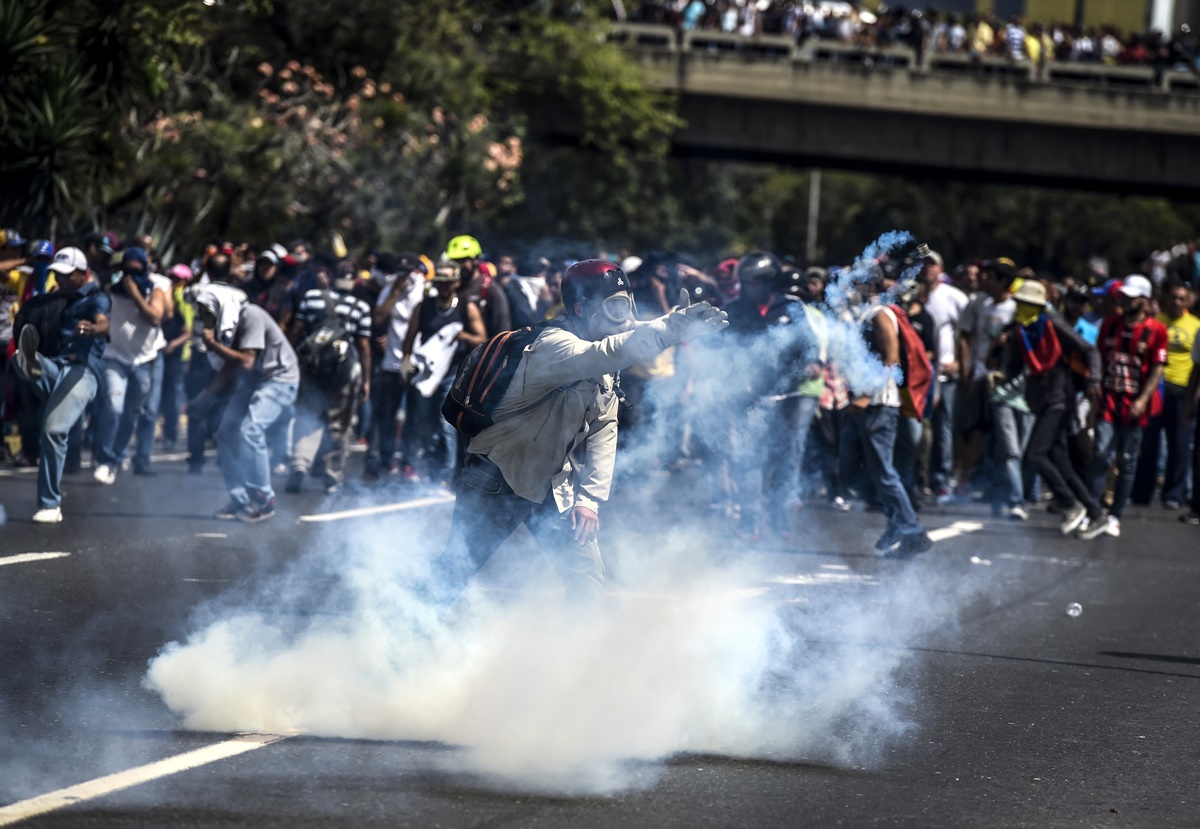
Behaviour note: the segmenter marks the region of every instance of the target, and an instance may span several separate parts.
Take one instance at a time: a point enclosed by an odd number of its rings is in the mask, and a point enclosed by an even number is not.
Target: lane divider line
[[[932,530],[928,532],[929,537],[936,542],[944,541],[964,534],[978,531],[984,528],[985,525],[981,522],[973,521],[956,521],[948,526]]]
[[[36,553],[26,553],[4,557],[0,557],[0,566],[40,561],[61,558],[70,556],[71,554],[67,552],[40,552]]]
[[[321,523],[358,518],[443,504],[454,503],[454,496],[432,496],[394,503],[327,513],[322,513],[300,516],[298,521],[306,523]]]
[[[99,798],[118,791],[245,753],[296,735],[300,732],[283,733],[252,733],[240,734],[228,740],[148,764],[41,795],[0,808],[0,827],[10,825],[69,806]]]

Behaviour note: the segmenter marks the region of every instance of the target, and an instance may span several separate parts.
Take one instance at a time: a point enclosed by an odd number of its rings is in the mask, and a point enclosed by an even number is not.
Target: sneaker
[[[1172,500],[1168,500],[1163,503],[1163,508],[1167,510],[1176,511],[1181,509],[1182,504],[1178,501]]]
[[[116,479],[116,470],[113,466],[106,464],[100,464],[95,469],[93,473],[94,479],[103,485],[112,485]]]
[[[33,523],[42,524],[53,524],[62,522],[63,518],[62,510],[60,506],[45,508],[40,509],[34,513],[31,519]]]
[[[285,487],[285,492],[294,494],[301,492],[304,477],[304,473],[299,471],[292,471],[289,475]]]
[[[847,500],[840,496],[835,496],[830,503],[832,508],[836,511],[847,512],[852,509],[852,505]]]
[[[937,504],[944,505],[949,504],[953,497],[953,491],[948,487],[939,487],[935,493],[935,500]]]
[[[289,468],[287,464],[283,463],[277,463],[272,469],[272,473],[275,475],[281,475],[288,474]]]
[[[1017,505],[1010,508],[1008,512],[1008,516],[1011,520],[1024,521],[1028,520],[1028,512],[1022,505]]]
[[[215,513],[214,517],[219,520],[235,520],[242,508],[242,504],[235,500],[231,499],[224,507]]]
[[[1109,535],[1115,538],[1120,538],[1120,522],[1119,518],[1110,515],[1104,530]]]
[[[157,472],[152,469],[149,464],[138,463],[134,462],[132,471],[134,475],[152,477],[157,475]]]
[[[899,557],[906,557],[922,553],[932,549],[933,541],[925,531],[900,535],[899,542],[893,554]]]
[[[40,378],[42,371],[37,355],[37,349],[40,342],[40,338],[37,329],[32,325],[27,324],[22,329],[19,336],[18,349],[15,356],[18,366],[24,375],[31,380],[36,380]]]
[[[899,539],[896,530],[890,525],[875,543],[875,549],[881,551],[887,551],[896,544]]]
[[[1110,516],[1104,515],[1094,521],[1087,519],[1082,523],[1078,533],[1078,537],[1084,540],[1092,540],[1108,532],[1109,521],[1112,520]],[[1118,525],[1118,534],[1119,532],[1119,523]]]
[[[421,479],[417,474],[414,468],[410,465],[404,465],[402,472],[402,476],[405,481],[411,483],[420,483]]]
[[[1064,518],[1060,525],[1060,531],[1062,535],[1068,535],[1080,528],[1083,523],[1087,520],[1087,509],[1081,504],[1077,504],[1065,513]]]
[[[324,486],[325,495],[332,495],[338,492],[340,488],[340,482],[327,481]]]
[[[1190,512],[1189,513],[1179,516],[1179,520],[1183,523],[1194,526],[1200,526],[1200,513]]]
[[[275,515],[275,502],[273,498],[265,502],[252,502],[245,505],[237,512],[236,518],[246,523],[257,523],[269,519]]]
[[[120,464],[120,470],[126,472],[130,471],[132,468],[132,461],[128,458],[123,458]]]

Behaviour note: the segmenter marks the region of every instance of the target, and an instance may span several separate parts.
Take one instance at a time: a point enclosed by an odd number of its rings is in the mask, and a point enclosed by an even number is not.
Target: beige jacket
[[[632,330],[597,341],[587,340],[576,318],[564,317],[554,321],[527,348],[510,385],[493,415],[499,421],[472,438],[467,451],[485,455],[498,466],[509,486],[521,497],[540,504],[551,491],[561,513],[577,505],[596,510],[610,493],[616,451],[618,398],[615,388],[615,372],[648,359],[674,344],[663,318],[638,324]]]

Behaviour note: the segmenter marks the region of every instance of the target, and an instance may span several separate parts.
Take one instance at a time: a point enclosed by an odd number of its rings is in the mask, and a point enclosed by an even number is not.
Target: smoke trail
[[[321,530],[309,554],[256,591],[205,609],[192,637],[167,645],[151,663],[145,681],[190,728],[212,731],[302,729],[319,736],[440,741],[460,748],[444,761],[449,769],[478,776],[505,788],[565,794],[605,793],[652,784],[655,762],[685,752],[879,765],[890,742],[911,732],[915,701],[899,678],[911,663],[910,646],[931,631],[952,627],[969,588],[925,563],[879,573],[874,582],[813,592],[800,601],[779,580],[780,563],[762,555],[736,555],[715,524],[676,504],[671,492],[663,503],[650,502],[638,518],[652,525],[607,527],[604,544],[620,551],[610,596],[602,607],[587,612],[564,607],[556,579],[523,538],[510,543],[482,573],[460,613],[444,624],[414,591],[444,539],[444,530],[403,514],[356,525],[353,533]],[[746,395],[729,392],[775,369],[779,343],[774,334],[744,348],[699,352],[714,370],[697,373],[688,409],[711,435],[745,421],[748,440],[772,425],[746,408]],[[829,348],[864,387],[887,377],[888,370],[867,352],[853,316],[834,317]],[[669,454],[677,429],[661,416],[627,449],[626,466]],[[835,284],[844,295],[869,276],[871,262],[911,238],[900,233],[881,236]],[[501,583],[520,586],[516,593],[482,592]]]

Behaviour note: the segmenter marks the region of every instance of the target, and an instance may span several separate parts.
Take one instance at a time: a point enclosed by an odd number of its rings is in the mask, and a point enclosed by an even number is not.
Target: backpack
[[[336,312],[337,297],[327,289],[324,294],[324,316],[300,344],[297,353],[306,376],[324,388],[332,389],[346,385],[351,381],[358,358],[352,335]]]
[[[545,326],[540,324],[498,334],[473,349],[461,364],[441,409],[444,418],[469,439],[495,424],[494,412],[511,383],[525,349],[535,341]]]
[[[913,327],[906,312],[895,304],[886,306],[894,313],[897,324],[901,367],[903,375],[899,384],[902,415],[921,421],[927,406],[933,379],[932,365],[925,351],[924,344],[919,335]]]
[[[60,336],[61,317],[68,304],[77,296],[73,293],[65,293],[54,292],[47,294],[37,295],[22,304],[14,321],[13,334],[13,343],[17,342],[21,330],[27,325],[33,325],[39,335],[38,351],[45,356],[53,358],[59,356],[63,345]]]

